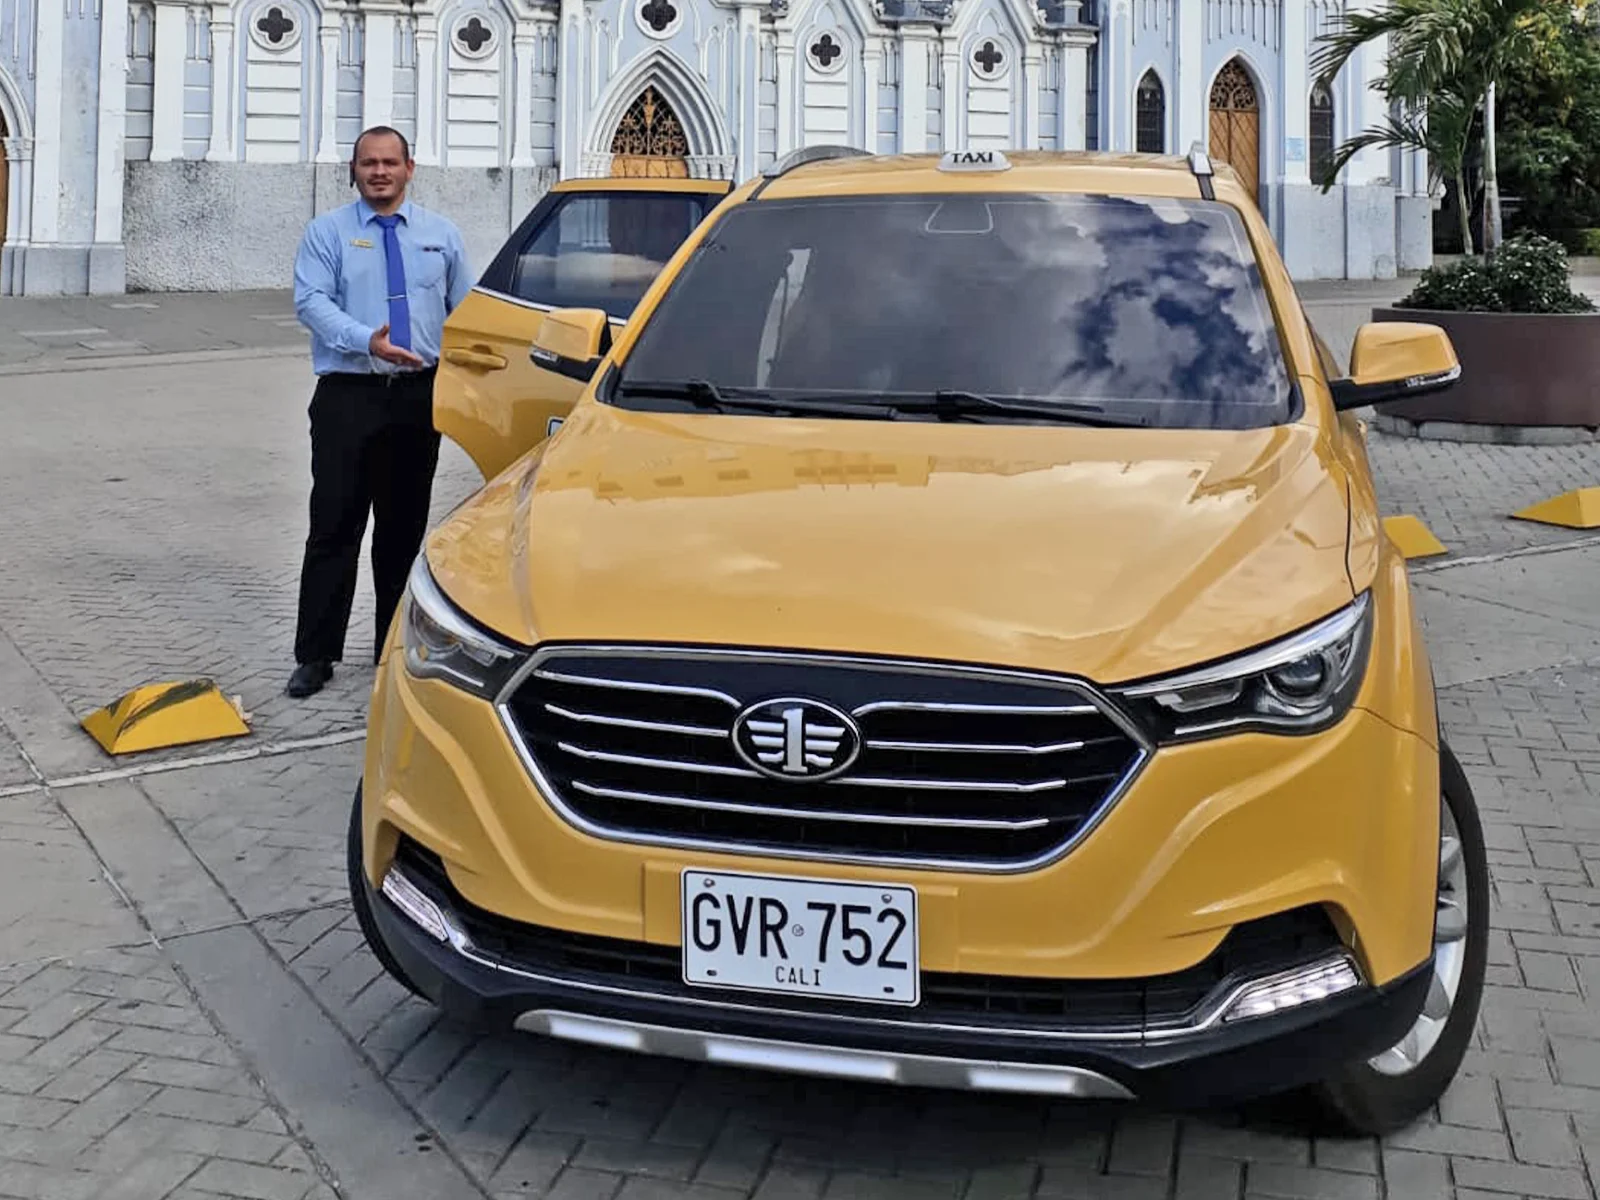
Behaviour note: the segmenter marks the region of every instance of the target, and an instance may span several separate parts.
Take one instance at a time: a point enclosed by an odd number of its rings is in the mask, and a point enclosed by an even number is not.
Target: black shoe
[[[332,665],[324,660],[300,664],[294,671],[286,688],[286,694],[295,698],[307,697],[321,690],[333,674]]]

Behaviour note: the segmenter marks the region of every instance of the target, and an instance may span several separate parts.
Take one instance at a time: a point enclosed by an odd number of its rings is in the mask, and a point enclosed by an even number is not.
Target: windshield
[[[1050,404],[1123,415],[1132,423],[1163,427],[1250,428],[1279,423],[1291,417],[1292,393],[1273,319],[1243,224],[1233,210],[1214,202],[1105,196],[947,195],[752,202],[735,208],[716,224],[650,319],[617,379],[614,402],[651,409],[683,404],[660,385],[688,382],[746,396],[882,399],[886,417],[940,419],[935,407],[888,410],[892,397],[962,392],[1017,402],[1009,412],[992,405],[964,419],[1042,421]]]

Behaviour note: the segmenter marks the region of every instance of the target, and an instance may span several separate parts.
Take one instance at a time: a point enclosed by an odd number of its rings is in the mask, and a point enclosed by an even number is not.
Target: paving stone
[[[549,1200],[612,1200],[620,1191],[625,1179],[619,1175],[576,1168],[572,1168],[563,1172],[547,1194]]]
[[[37,1027],[53,1032],[32,1054],[45,1078],[35,1095],[18,1096],[0,1092],[0,1195],[35,1200],[82,1195],[97,1200],[162,1200],[184,1184],[193,1195],[227,1195],[272,1200],[302,1200],[320,1181],[306,1158],[286,1163],[282,1156],[296,1144],[280,1124],[277,1132],[225,1128],[215,1123],[257,1113],[269,1104],[223,1039],[185,991],[161,952],[149,946],[81,955],[26,976],[8,995],[29,987],[40,998]],[[158,1024],[180,1026],[184,1033],[133,1022],[150,1022],[155,1011],[161,1014]],[[159,998],[160,1005],[116,996],[137,994]],[[74,1037],[78,1028],[93,1028],[92,1037]]]
[[[1170,1189],[1167,1180],[1153,1177],[1088,1173],[1068,1168],[1045,1168],[1036,1192],[1039,1197],[1069,1197],[1073,1200],[1165,1200]]]
[[[1026,1163],[985,1168],[973,1172],[962,1200],[1012,1200],[1033,1195],[1037,1186],[1039,1171],[1037,1166]]]
[[[1484,1161],[1484,1159],[1452,1159],[1452,1168],[1456,1183],[1464,1187],[1519,1194],[1556,1200],[1588,1200],[1591,1195],[1588,1183],[1582,1171]]]
[[[1423,1153],[1386,1146],[1382,1154],[1382,1170],[1388,1200],[1448,1200],[1453,1193],[1448,1159],[1440,1155]]]
[[[1582,1156],[1570,1122],[1558,1116],[1529,1109],[1510,1108],[1505,1112],[1515,1157],[1519,1162],[1561,1167],[1583,1167]]]
[[[1313,1144],[1313,1164],[1319,1168],[1376,1175],[1380,1169],[1380,1158],[1381,1144],[1374,1140],[1346,1140],[1320,1139]]]
[[[1256,1163],[1249,1167],[1246,1179],[1246,1196],[1280,1197],[1292,1200],[1379,1200],[1379,1185],[1377,1179],[1369,1175],[1339,1172],[1317,1168],[1294,1167],[1270,1163]]]
[[[200,1192],[214,1192],[227,1196],[248,1197],[252,1200],[300,1200],[310,1188],[311,1179],[303,1172],[263,1167],[227,1161],[212,1161],[203,1166],[189,1181],[189,1186]]]
[[[754,1193],[753,1200],[818,1200],[827,1184],[827,1172],[821,1169],[786,1165],[775,1165],[765,1175]]]
[[[618,1195],[618,1200],[743,1200],[744,1192],[701,1184],[672,1182],[651,1178],[629,1178]],[[886,1195],[900,1194],[892,1192]]]

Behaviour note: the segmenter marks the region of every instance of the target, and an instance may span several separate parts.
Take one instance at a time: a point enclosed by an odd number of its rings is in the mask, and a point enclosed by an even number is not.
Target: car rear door
[[[545,313],[556,308],[600,308],[608,313],[613,328],[620,328],[669,257],[733,187],[727,180],[603,178],[563,181],[543,197],[502,248],[468,296],[446,321],[434,394],[434,423],[441,433],[459,443],[489,479],[549,435],[572,408],[587,382],[547,369],[529,357]]]

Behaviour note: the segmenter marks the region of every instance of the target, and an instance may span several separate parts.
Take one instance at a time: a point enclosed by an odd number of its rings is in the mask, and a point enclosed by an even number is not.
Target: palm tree
[[[1466,164],[1475,126],[1476,102],[1442,90],[1434,94],[1426,110],[1412,105],[1401,110],[1400,115],[1389,115],[1384,122],[1346,140],[1337,149],[1320,181],[1324,194],[1332,189],[1338,175],[1358,153],[1369,148],[1421,150],[1427,155],[1431,185],[1447,179],[1464,200],[1457,206],[1464,251],[1473,252],[1470,205],[1466,204]]]
[[[1312,62],[1319,81],[1327,85],[1362,47],[1383,37],[1388,39],[1386,72],[1378,87],[1389,99],[1397,100],[1411,110],[1440,106],[1449,137],[1441,140],[1448,146],[1461,134],[1463,160],[1475,110],[1484,107],[1484,189],[1490,228],[1484,249],[1492,252],[1499,239],[1499,198],[1496,165],[1494,115],[1495,87],[1509,65],[1529,53],[1554,0],[1391,0],[1380,10],[1344,14],[1342,29],[1321,39],[1324,44]],[[1359,134],[1367,146],[1419,145],[1415,140],[1394,140],[1401,128],[1382,127]],[[1409,132],[1422,117],[1409,114],[1398,123]],[[1464,170],[1447,160],[1445,169],[1454,171],[1459,189]],[[1464,193],[1459,197],[1464,211],[1471,208]],[[1466,121],[1457,110],[1465,105]],[[1470,253],[1471,236],[1464,243]]]

